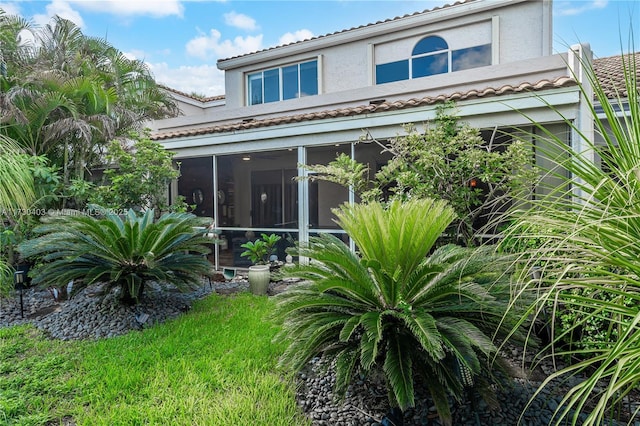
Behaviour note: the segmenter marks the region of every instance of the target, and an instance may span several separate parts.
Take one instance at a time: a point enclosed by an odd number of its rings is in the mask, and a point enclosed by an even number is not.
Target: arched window
[[[411,60],[412,66],[412,78],[422,77],[445,73],[449,72],[449,46],[443,38],[436,36],[427,36],[419,41],[415,46],[412,52],[412,56]]]
[[[448,50],[448,45],[444,39],[440,37],[436,36],[429,36],[420,40],[415,46],[412,52],[412,56],[415,56],[437,52],[437,51]]]
[[[439,36],[430,35],[421,39],[415,44],[409,58],[376,65],[376,84],[382,84],[391,82],[430,76],[491,65],[492,61],[492,47],[490,43],[457,49],[450,49],[446,40]]]

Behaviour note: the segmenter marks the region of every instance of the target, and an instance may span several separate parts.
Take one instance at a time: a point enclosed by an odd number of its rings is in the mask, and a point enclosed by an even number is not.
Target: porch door
[[[251,211],[252,227],[261,228],[297,228],[298,209],[297,200],[297,183],[293,179],[297,174],[297,170],[287,169],[254,171],[251,175]]]

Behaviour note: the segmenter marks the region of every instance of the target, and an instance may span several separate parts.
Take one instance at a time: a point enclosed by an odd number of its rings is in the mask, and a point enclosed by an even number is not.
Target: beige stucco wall
[[[416,42],[427,35],[437,35],[445,38],[452,50],[494,42],[493,47],[498,53],[497,62],[504,64],[544,56],[549,52],[552,44],[551,15],[547,3],[540,1],[480,0],[423,14],[414,15],[369,27],[361,28],[344,33],[338,33],[316,39],[221,62],[219,66],[225,70],[227,107],[233,109],[245,106],[246,90],[245,80],[248,73],[321,57],[319,61],[322,91],[321,95],[371,87],[372,82],[372,71],[375,64],[408,58]],[[286,103],[295,104],[294,100],[265,105],[255,106],[281,110]],[[301,103],[312,103],[314,97],[308,97]],[[436,77],[427,77],[419,80],[428,80]],[[251,107],[259,113],[262,109]]]
[[[519,85],[525,82],[532,84],[544,79],[552,80],[558,77],[568,75],[566,54],[522,60],[505,65],[496,65],[434,76],[426,78],[402,81],[360,88],[348,88],[319,96],[313,96],[280,102],[243,107],[232,108],[228,105],[205,109],[198,115],[183,116],[154,122],[154,131],[167,131],[205,127],[227,123],[235,123],[249,117],[257,120],[286,115],[304,114],[311,112],[367,105],[372,100],[384,99],[389,102],[414,98],[433,97],[455,93],[465,93],[471,90],[482,90],[489,87],[497,89],[507,85]]]
[[[316,39],[222,61],[220,67],[225,69],[226,99],[211,106],[182,102],[183,116],[154,122],[152,128],[158,132],[181,130],[233,123],[246,119],[260,119],[366,105],[373,100],[394,101],[485,89],[555,78],[567,75],[566,55],[549,55],[552,43],[550,2],[539,1],[500,0],[480,0],[461,5],[337,33]],[[375,63],[409,56],[416,42],[423,37],[432,34],[443,36],[454,49],[493,42],[494,65],[486,67],[379,85],[372,84]],[[320,95],[245,107],[245,79],[247,73],[308,60],[317,58],[319,63]]]

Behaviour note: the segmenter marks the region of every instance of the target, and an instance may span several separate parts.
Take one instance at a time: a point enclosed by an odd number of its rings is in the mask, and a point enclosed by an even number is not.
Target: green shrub
[[[640,212],[637,201],[640,194],[640,95],[638,81],[637,55],[630,54],[619,57],[624,75],[624,85],[600,80],[588,61],[580,64],[585,79],[581,86],[583,107],[592,112],[595,131],[601,141],[597,143],[574,122],[559,115],[578,140],[568,146],[563,136],[558,136],[541,124],[534,123],[536,140],[545,140],[537,149],[537,155],[545,157],[551,165],[547,171],[561,182],[545,194],[528,201],[531,208],[515,212],[517,227],[525,238],[535,237],[542,240],[541,246],[527,251],[528,266],[542,265],[541,279],[530,289],[539,297],[533,311],[542,312],[542,307],[551,307],[553,316],[561,321],[560,332],[554,336],[554,353],[578,361],[550,376],[541,388],[564,377],[581,378],[563,397],[556,412],[555,424],[582,424],[586,426],[607,424],[611,418],[624,413],[620,408],[626,396],[636,391],[640,385],[640,290],[638,254],[640,250]],[[640,412],[638,407],[630,416],[636,418]],[[582,412],[587,416],[583,423],[579,416]],[[581,146],[579,153],[572,146]]]
[[[64,287],[70,280],[74,280],[74,292],[94,283],[105,282],[105,292],[118,286],[122,301],[129,304],[137,303],[142,295],[146,281],[153,280],[162,285],[170,284],[184,290],[201,284],[202,275],[210,271],[211,266],[204,254],[208,253],[210,240],[193,229],[202,224],[202,219],[186,213],[169,213],[154,221],[154,210],[148,210],[140,217],[131,209],[123,219],[114,212],[104,210],[105,216],[77,215],[50,217],[33,231],[40,236],[20,244],[19,249],[23,256],[42,256],[43,263],[32,283]]]
[[[559,302],[564,307],[557,312],[556,318],[557,328],[556,333],[561,339],[563,346],[576,351],[573,355],[580,359],[589,358],[594,353],[612,349],[616,342],[632,324],[632,318],[620,316],[614,312],[603,308],[610,304],[616,305],[630,309],[639,309],[638,301],[624,294],[617,294],[590,288],[576,288],[562,291],[559,296]]]
[[[440,240],[472,246],[480,244],[482,240],[481,234],[494,232],[493,228],[502,216],[502,209],[516,196],[529,192],[536,177],[536,170],[532,160],[531,150],[519,140],[505,145],[492,140],[484,141],[478,129],[460,121],[456,114],[454,102],[447,102],[436,107],[436,117],[421,131],[414,123],[403,126],[404,133],[383,143],[368,132],[361,140],[376,143],[393,157],[375,173],[367,165],[358,162],[343,154],[327,165],[312,165],[307,168],[315,173],[308,179],[330,181],[350,188],[365,202],[392,199],[406,200],[420,198],[442,199],[447,201],[457,214]]]
[[[336,391],[342,395],[357,374],[382,373],[388,386],[390,406],[404,410],[415,404],[414,380],[419,380],[429,389],[443,423],[451,424],[449,397],[464,399],[465,382],[459,373],[468,372],[475,388],[490,403],[494,403],[492,384],[495,378],[493,369],[501,365],[491,363],[498,352],[492,341],[493,336],[505,338],[512,329],[520,313],[517,306],[511,306],[509,277],[504,268],[504,259],[488,247],[474,249],[448,245],[437,249],[428,256],[438,238],[454,217],[454,211],[443,202],[425,199],[402,203],[396,200],[386,207],[379,203],[345,206],[335,212],[339,224],[355,242],[360,253],[354,253],[341,241],[330,234],[312,238],[308,246],[298,246],[299,254],[311,259],[310,264],[284,269],[284,276],[301,278],[304,283],[278,296],[276,314],[285,321],[279,337],[290,342],[280,362],[296,370],[303,368],[312,357],[321,355],[336,361]]]
[[[141,134],[132,133],[130,136],[134,142],[132,147],[128,148],[122,145],[121,141],[112,141],[108,149],[107,158],[111,163],[111,167],[104,170],[105,180],[103,185],[97,186],[93,192],[88,198],[90,203],[116,209],[131,209],[139,210],[154,209],[159,213],[168,210],[167,188],[172,179],[178,178],[180,174],[174,167],[172,160],[174,153],[166,150],[157,142],[150,140],[148,132]],[[187,207],[180,203],[179,208]]]

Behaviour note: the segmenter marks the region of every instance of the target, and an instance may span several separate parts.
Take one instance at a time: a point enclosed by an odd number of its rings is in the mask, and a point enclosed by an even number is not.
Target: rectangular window
[[[491,51],[491,44],[484,45],[461,49],[452,51],[452,71],[457,71],[491,65],[492,52]]]
[[[263,103],[262,88],[262,73],[257,73],[248,75],[248,84],[249,104],[252,105],[259,104]]]
[[[271,70],[264,71],[264,102],[267,103],[272,102],[276,102],[280,100],[280,76],[279,78],[280,70],[278,69],[273,69]]]
[[[251,105],[273,102],[318,94],[318,79],[317,60],[306,62],[289,66],[267,70],[261,72],[253,73],[248,75],[248,91],[249,95],[248,104]]]
[[[282,68],[283,77],[282,81],[283,87],[283,99],[291,99],[299,97],[299,89],[298,66],[296,65]]]
[[[440,74],[448,72],[448,52],[412,58],[412,78],[416,78]]]
[[[300,97],[314,95],[318,95],[318,82],[317,61],[312,61],[300,64]]]
[[[397,81],[406,80],[409,78],[409,63],[407,59],[399,61],[376,65],[376,84],[380,84]]]

